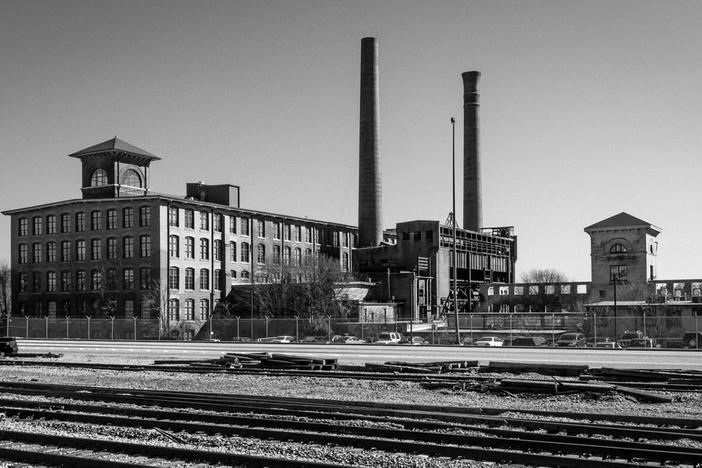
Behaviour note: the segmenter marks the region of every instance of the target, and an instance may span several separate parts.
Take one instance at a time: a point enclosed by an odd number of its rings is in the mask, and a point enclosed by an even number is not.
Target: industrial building
[[[300,266],[316,255],[323,254],[339,260],[340,268],[348,271],[352,263],[353,248],[357,242],[357,229],[351,226],[244,209],[239,206],[239,187],[232,185],[208,185],[201,182],[187,184],[185,196],[174,196],[153,192],[149,183],[152,163],[161,159],[116,137],[69,155],[81,162],[81,198],[4,211],[11,219],[12,315],[57,317],[106,316],[149,318],[159,316],[158,310],[168,310],[168,321],[199,320],[209,317],[217,303],[224,298],[233,285],[255,283],[257,276],[270,265]]]

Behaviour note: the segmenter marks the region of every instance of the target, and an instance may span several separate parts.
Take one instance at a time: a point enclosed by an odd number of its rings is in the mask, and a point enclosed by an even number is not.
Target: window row
[[[18,276],[19,292],[54,292],[93,291],[98,292],[122,290],[135,290],[135,268],[123,268],[120,272],[116,269],[98,270],[100,269],[53,272],[21,272]],[[151,267],[143,267],[139,269],[138,288],[142,290],[148,290],[153,287]]]
[[[198,305],[197,316],[195,309],[195,299],[185,299],[182,303],[177,299],[170,299],[168,302],[168,317],[169,321],[188,320],[206,320],[209,316],[209,299],[200,299]]]
[[[53,263],[60,259],[61,262],[97,260],[118,258],[118,238],[109,238],[105,240],[105,246],[103,250],[103,239],[96,238],[89,241],[85,240],[68,241],[39,243],[31,243],[31,263],[40,263],[44,262]],[[121,239],[121,258],[134,258],[136,253],[135,238],[131,236],[126,236]],[[151,254],[151,242],[150,235],[143,235],[138,238],[138,253],[140,258],[149,258]],[[30,260],[30,244],[18,244],[18,264],[27,264]],[[88,244],[90,248],[88,257]]]
[[[210,270],[206,268],[199,269],[197,279],[196,276],[196,270],[193,268],[188,268],[182,269],[182,275],[180,267],[169,267],[168,284],[169,289],[178,290],[182,289],[187,290],[195,290],[196,283],[200,290],[210,290],[210,282],[212,281],[213,289],[220,290],[223,280],[221,270],[215,269],[211,278],[210,274]],[[181,275],[182,277],[182,284],[181,281]]]
[[[198,211],[191,209],[183,209],[183,227],[190,229],[195,229],[197,219],[199,230],[210,231],[210,212],[206,211]],[[180,227],[180,209],[177,207],[168,207],[168,220],[169,226]],[[216,213],[212,213],[212,220],[213,230],[217,232],[222,232],[224,228],[224,215]],[[231,233],[236,233],[236,216],[228,216],[229,220],[229,229]],[[244,224],[243,219],[241,224]]]
[[[142,178],[138,171],[130,168],[123,172],[120,178],[120,184],[131,187],[142,188]],[[108,185],[108,174],[104,169],[98,168],[90,175],[90,187],[98,187]]]
[[[88,213],[84,212],[78,212],[74,214],[66,213],[61,214],[59,218],[52,214],[45,217],[35,215],[31,220],[31,235],[44,235],[44,221],[46,226],[46,234],[77,232],[86,232],[88,225],[92,231],[106,229],[110,230],[117,229],[117,209],[109,209],[105,211],[95,210]],[[121,210],[122,228],[135,228],[135,209],[131,207],[126,207]],[[138,222],[140,227],[151,226],[151,206],[141,206],[138,210]],[[23,237],[29,235],[30,219],[24,217],[18,219],[18,236]]]
[[[33,313],[36,316],[45,316],[48,318],[56,318],[60,312],[62,317],[78,316],[82,318],[105,311],[104,306],[99,300],[84,300],[72,301],[67,299],[56,302],[52,300],[27,303],[22,301],[18,302],[19,316],[26,316]],[[125,299],[120,306],[116,303],[114,304],[116,315],[131,318],[135,318],[135,301],[130,299]],[[141,305],[142,318],[151,318],[153,307],[151,299],[143,298]],[[97,338],[96,333],[99,335],[98,330],[94,330],[91,334],[93,338]],[[129,333],[129,329],[123,332],[125,339]],[[158,314],[156,309],[154,314]]]

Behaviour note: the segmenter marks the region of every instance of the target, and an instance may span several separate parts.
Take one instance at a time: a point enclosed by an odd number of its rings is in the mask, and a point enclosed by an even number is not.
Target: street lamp
[[[615,343],[618,339],[617,328],[617,284],[619,280],[617,271],[611,274],[613,286],[614,306],[613,305],[614,312],[613,310],[614,320],[614,339]]]
[[[452,224],[452,236],[453,240],[452,244],[453,274],[454,285],[453,292],[453,300],[455,324],[455,329],[456,341],[459,346],[461,343],[460,336],[458,307],[457,294],[458,290],[457,267],[457,260],[456,245],[457,241],[456,230],[456,206],[455,159],[455,118],[451,117],[450,121],[452,126],[452,214],[451,218]]]

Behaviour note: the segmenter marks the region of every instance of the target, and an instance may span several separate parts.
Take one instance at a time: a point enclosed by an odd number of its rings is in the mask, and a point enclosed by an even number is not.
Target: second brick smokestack
[[[478,117],[479,103],[479,95],[477,91],[477,82],[481,75],[476,71],[470,71],[462,74],[464,89],[464,178],[463,219],[463,228],[468,230],[477,231],[482,227],[482,203],[479,140],[479,121]]]
[[[383,238],[382,215],[382,196],[379,147],[379,93],[378,70],[378,46],[376,38],[368,37],[362,39],[361,62],[360,102],[359,171],[359,209],[358,213],[359,241],[359,247],[367,247],[379,245]]]

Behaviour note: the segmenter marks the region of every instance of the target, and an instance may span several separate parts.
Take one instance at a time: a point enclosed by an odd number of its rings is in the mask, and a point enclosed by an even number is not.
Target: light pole
[[[452,214],[451,218],[452,224],[452,252],[453,266],[452,264],[454,285],[453,292],[453,300],[455,325],[456,344],[461,345],[460,335],[458,307],[457,294],[458,290],[457,267],[457,260],[456,245],[457,241],[456,230],[456,211],[455,162],[455,118],[452,117],[450,120],[452,128]]]
[[[616,342],[618,341],[617,326],[617,291],[618,273],[612,273],[613,290],[614,302],[613,310],[614,320],[614,341]]]

